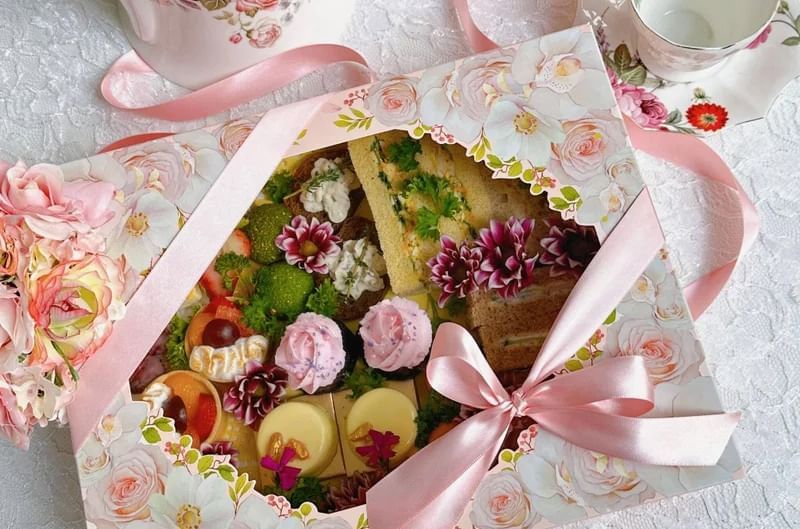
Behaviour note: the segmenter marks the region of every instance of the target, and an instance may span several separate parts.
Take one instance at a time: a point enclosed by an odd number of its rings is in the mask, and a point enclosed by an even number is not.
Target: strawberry
[[[239,229],[235,229],[232,233],[223,246],[220,252],[221,254],[231,252],[241,256],[250,257],[251,253],[251,242],[245,233]]]
[[[200,280],[200,284],[206,292],[210,298],[223,298],[232,295],[232,291],[225,288],[223,281],[222,275],[215,270],[213,261],[206,270]]]
[[[218,297],[212,297],[209,302],[202,310],[202,312],[216,315],[218,310],[222,307],[229,308],[237,311],[238,314],[237,318],[241,317],[241,314],[236,307],[235,303],[223,296]],[[218,317],[226,319],[231,319],[222,315],[217,316]],[[235,321],[233,318],[231,321]]]
[[[206,440],[212,432],[217,416],[216,404],[214,398],[208,394],[201,394],[198,401],[197,410],[194,416],[191,420],[191,428],[196,431],[198,437],[201,442]]]

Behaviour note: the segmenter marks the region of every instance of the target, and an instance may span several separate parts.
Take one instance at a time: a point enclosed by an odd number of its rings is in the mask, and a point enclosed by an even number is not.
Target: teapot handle
[[[127,14],[134,32],[138,38],[147,43],[153,44],[156,39],[157,14],[156,10],[158,6],[158,2],[150,2],[139,0],[119,0],[122,6]]]

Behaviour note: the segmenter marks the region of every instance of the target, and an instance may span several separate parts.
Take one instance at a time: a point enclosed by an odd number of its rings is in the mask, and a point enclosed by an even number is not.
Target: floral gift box
[[[3,286],[30,305],[6,341],[21,350],[23,366],[1,381],[0,396],[21,402],[2,431],[21,440],[34,422],[59,416],[67,402],[87,519],[96,529],[355,529],[401,527],[545,528],[735,479],[743,472],[728,431],[711,462],[677,466],[693,458],[621,457],[626,440],[612,435],[602,444],[574,442],[601,412],[609,423],[689,416],[719,416],[722,409],[666,249],[656,240],[651,256],[632,238],[628,247],[613,235],[638,212],[646,192],[593,34],[587,25],[519,45],[276,110],[258,117],[128,146],[65,165],[9,168],[0,195],[9,258],[20,260]],[[449,462],[407,478],[411,468],[492,413],[508,418],[481,456],[494,464],[477,472],[450,518],[420,515],[409,525],[385,523],[386,495],[399,506],[448,472]],[[564,395],[563,409],[532,411],[524,393],[557,328],[598,283],[596,270],[612,251],[620,258],[642,263],[588,333],[536,382]],[[578,380],[598,380],[623,364],[638,372],[642,396],[570,406]],[[461,347],[490,390],[467,369],[450,385],[440,382],[453,348]],[[50,215],[25,205],[33,187],[52,190]],[[558,426],[577,412],[594,413],[581,428]],[[475,389],[501,396],[485,406],[464,394]],[[84,207],[80,215],[57,214],[59,202]],[[28,402],[20,401],[21,387],[41,387]],[[635,401],[649,404],[633,413],[621,412]],[[447,455],[455,466],[462,454],[456,449]]]

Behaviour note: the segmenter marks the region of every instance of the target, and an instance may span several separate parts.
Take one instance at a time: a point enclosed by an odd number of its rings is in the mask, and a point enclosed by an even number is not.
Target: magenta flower
[[[470,246],[465,242],[458,246],[454,240],[444,235],[441,239],[441,251],[427,263],[431,270],[431,282],[439,287],[442,291],[438,300],[439,307],[443,307],[451,297],[463,298],[477,290],[482,282],[479,275],[482,256],[481,250]]]
[[[502,298],[514,297],[523,289],[533,283],[533,271],[537,256],[529,257],[525,248],[533,228],[533,219],[518,219],[511,217],[504,224],[496,220],[491,220],[489,228],[481,229],[475,244],[482,250],[483,257],[478,275],[479,283],[486,282],[489,289],[496,290]]]
[[[281,250],[285,252],[286,260],[289,264],[296,265],[310,273],[329,274],[328,259],[336,256],[340,253],[341,249],[338,245],[341,241],[339,237],[333,234],[333,228],[330,222],[321,222],[316,218],[312,217],[310,223],[305,217],[297,215],[293,218],[290,224],[284,226],[282,232],[276,238],[275,243]]]
[[[263,418],[279,405],[285,396],[288,383],[288,373],[279,366],[268,364],[262,364],[256,361],[251,361],[247,363],[245,375],[239,376],[225,394],[223,401],[224,410],[231,413],[240,421],[254,429],[258,429]]]
[[[356,447],[357,454],[367,458],[367,463],[370,467],[377,468],[388,468],[389,460],[396,455],[394,448],[400,441],[400,437],[390,431],[382,432],[371,429],[368,433],[372,444]]]
[[[233,447],[231,442],[227,441],[218,441],[216,442],[205,442],[200,445],[200,450],[203,455],[226,455],[230,456],[229,463],[238,469],[238,450]]]
[[[268,455],[261,459],[261,466],[271,471],[275,472],[277,478],[278,484],[280,488],[287,491],[296,486],[301,469],[289,466],[289,464],[294,458],[296,454],[295,450],[290,447],[286,447],[283,451],[279,462]]]
[[[544,251],[539,258],[539,264],[551,265],[550,277],[558,277],[568,275],[578,278],[600,248],[600,244],[594,231],[591,227],[581,226],[573,222],[556,221],[544,221],[549,228],[549,234],[539,242]]]

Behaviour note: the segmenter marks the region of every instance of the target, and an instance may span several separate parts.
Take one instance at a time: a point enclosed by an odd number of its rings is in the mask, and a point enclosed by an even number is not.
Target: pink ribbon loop
[[[493,463],[515,416],[524,415],[533,419],[543,429],[579,447],[628,460],[654,465],[711,466],[718,462],[740,417],[737,412],[688,417],[643,418],[653,407],[653,388],[642,357],[608,359],[588,369],[552,378],[548,378],[586,342],[619,303],[665,243],[648,192],[644,190],[605,241],[563,306],[523,386],[510,397],[467,330],[452,323],[441,324],[433,344],[427,374],[431,387],[454,401],[482,410],[422,450],[378,483],[367,494],[368,517],[371,529],[453,529],[463,510]]]
[[[318,44],[293,49],[274,56],[208,86],[160,104],[145,106],[134,106],[118,95],[118,80],[157,75],[155,71],[141,59],[135,51],[128,52],[113,64],[101,82],[101,92],[106,101],[120,109],[134,111],[145,116],[174,121],[184,121],[204,118],[266,95],[325,66],[346,62],[356,63],[368,68],[367,62],[360,53],[346,46],[331,44]],[[355,74],[344,79],[353,86],[369,81],[364,74]]]

